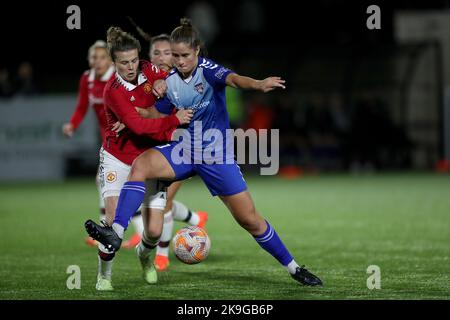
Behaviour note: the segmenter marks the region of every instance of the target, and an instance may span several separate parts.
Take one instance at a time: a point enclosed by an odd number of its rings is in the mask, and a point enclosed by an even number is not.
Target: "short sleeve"
[[[163,98],[156,101],[155,106],[158,111],[162,113],[170,115],[172,112],[174,107],[167,96],[166,94]]]
[[[230,74],[235,72],[231,70],[216,63],[211,60],[204,58],[200,58],[199,67],[203,68],[203,73],[205,77],[209,84],[216,88],[219,87],[226,87],[226,77]]]

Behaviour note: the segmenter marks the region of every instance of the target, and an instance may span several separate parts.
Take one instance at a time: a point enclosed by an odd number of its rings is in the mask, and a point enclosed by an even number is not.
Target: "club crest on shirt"
[[[202,92],[203,94],[204,86],[203,88],[203,83],[199,83],[194,86],[194,87],[197,92],[201,94]]]
[[[147,82],[147,83],[144,84],[143,89],[146,94],[150,94],[152,90],[152,86],[151,84]]]
[[[117,177],[117,173],[115,171],[111,171],[106,174],[106,180],[108,183],[112,183],[116,181]]]

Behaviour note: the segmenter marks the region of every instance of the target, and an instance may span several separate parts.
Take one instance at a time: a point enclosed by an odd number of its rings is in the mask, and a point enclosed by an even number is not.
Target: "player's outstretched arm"
[[[122,123],[130,130],[136,134],[141,135],[146,135],[157,140],[156,136],[159,136],[161,132],[168,132],[174,129],[181,124],[189,123],[193,114],[191,110],[184,110],[175,114],[166,117],[153,119],[145,119],[140,116],[131,103],[125,96],[115,91],[108,91],[104,93],[105,99],[105,103]]]
[[[226,84],[232,87],[242,89],[249,89],[256,90],[264,92],[268,92],[273,90],[279,88],[285,89],[285,81],[279,77],[269,77],[262,80],[258,80],[248,77],[239,75],[235,73],[230,73],[226,78]]]
[[[88,90],[88,86],[87,75],[84,73],[80,80],[78,98],[76,107],[71,117],[70,121],[64,124],[62,128],[63,134],[68,137],[72,137],[76,130],[83,120],[87,113],[89,105]]]
[[[175,116],[178,118],[180,125],[189,124],[192,119],[193,115],[193,111],[189,109],[182,109],[175,113]],[[143,118],[148,118],[150,119],[166,117],[169,115],[161,113],[158,110],[153,113],[159,115],[154,117],[146,113],[149,109],[135,107],[135,108],[139,115]],[[111,130],[115,132],[118,136],[126,127],[125,123],[118,121],[112,126]],[[158,133],[153,133],[152,138],[159,140],[165,140],[165,138],[159,138],[162,137],[167,137]],[[154,107],[150,109],[155,109]]]

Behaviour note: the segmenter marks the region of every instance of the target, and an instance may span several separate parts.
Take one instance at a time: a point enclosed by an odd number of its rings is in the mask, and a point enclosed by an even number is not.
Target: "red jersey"
[[[166,73],[147,61],[141,59],[140,64],[140,72],[138,76],[137,85],[130,83],[125,80],[116,72],[113,78],[109,80],[105,88],[104,95],[107,124],[106,138],[103,142],[103,148],[115,157],[126,164],[131,165],[134,159],[143,152],[148,149],[160,144],[164,141],[170,141],[173,132],[179,124],[179,121],[175,114],[165,117],[156,119],[145,119],[140,116],[135,109],[135,107],[146,108],[154,107],[155,102],[155,98],[152,92],[152,87],[154,82],[159,79],[165,79]],[[127,127],[118,135],[110,128],[118,121],[122,122]]]
[[[112,65],[100,79],[96,79],[94,69],[88,70],[84,72],[80,79],[79,86],[78,102],[77,103],[76,108],[69,122],[77,129],[83,120],[90,105],[94,109],[98,122],[103,141],[105,137],[105,133],[107,124],[104,107],[103,94],[104,89],[109,79],[111,79],[114,74],[114,68]]]

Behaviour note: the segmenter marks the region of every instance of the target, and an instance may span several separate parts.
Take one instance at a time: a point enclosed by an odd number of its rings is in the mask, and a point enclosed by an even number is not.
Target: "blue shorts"
[[[225,196],[237,194],[243,191],[247,190],[247,186],[239,167],[234,159],[232,163],[217,164],[219,163],[208,164],[204,163],[200,164],[190,163],[184,163],[179,164],[174,162],[171,155],[173,148],[180,142],[173,142],[168,144],[159,146],[153,148],[163,154],[173,169],[176,176],[175,180],[184,180],[197,174],[199,175],[213,196],[219,195],[221,196]]]

